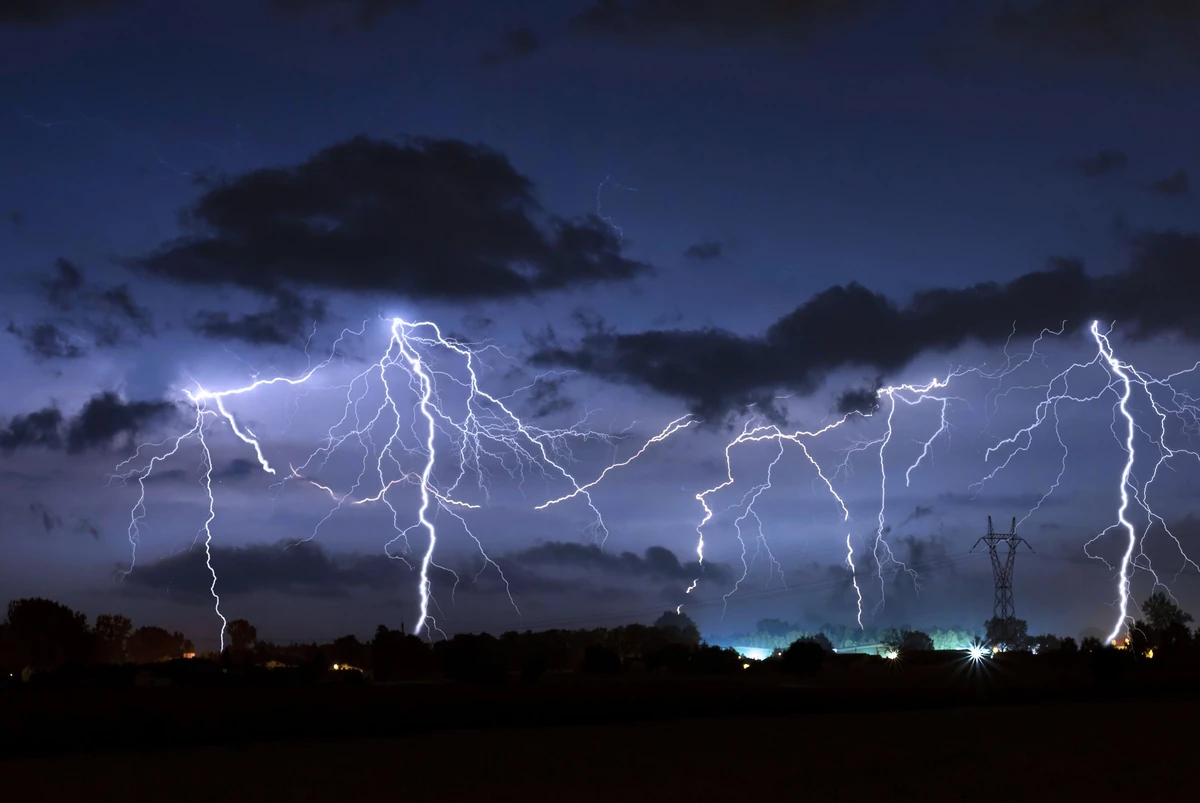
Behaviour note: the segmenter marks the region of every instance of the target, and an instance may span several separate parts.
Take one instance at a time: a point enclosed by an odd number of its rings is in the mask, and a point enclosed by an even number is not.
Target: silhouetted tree
[[[820,645],[826,652],[834,652],[834,648],[830,639],[829,639],[824,633],[818,632],[806,637],[810,640]]]
[[[600,644],[592,644],[586,648],[580,670],[588,674],[603,675],[613,675],[619,673],[622,667],[620,656],[613,650]]]
[[[97,616],[92,632],[95,640],[96,654],[97,660],[102,663],[123,663],[126,659],[126,643],[132,631],[132,623],[127,617],[118,614],[114,615],[105,614]]]
[[[69,663],[86,661],[92,642],[85,615],[57,602],[40,598],[12,600],[8,605],[7,616],[15,662],[20,667],[30,667],[36,670],[55,670]]]
[[[686,670],[690,656],[690,648],[683,644],[668,644],[645,655],[646,668],[652,671],[682,672]]]
[[[1073,637],[1064,637],[1061,641],[1061,649],[1062,653],[1075,654],[1079,652],[1079,646]]]
[[[742,671],[745,660],[735,650],[711,645],[701,645],[695,652],[691,653],[689,661],[689,669],[695,674],[709,675],[724,674],[732,674]]]
[[[438,645],[442,661],[443,673],[447,679],[470,683],[500,683],[506,679],[507,671],[497,639],[487,634],[457,634],[447,642],[443,642]]]
[[[900,649],[905,652],[928,652],[934,650],[934,644],[932,638],[927,634],[922,631],[914,630],[905,630],[902,634]]]
[[[154,626],[145,626],[134,630],[127,640],[126,651],[129,660],[134,663],[153,663],[182,657],[188,642],[180,632],[171,633],[162,628]]]
[[[236,656],[243,656],[249,654],[258,643],[257,632],[256,628],[245,619],[237,619],[229,622],[226,628],[226,636],[228,640],[228,649]]]
[[[653,626],[662,632],[670,642],[696,646],[700,643],[701,638],[699,629],[691,618],[686,614],[674,611],[666,611],[655,621]]]
[[[912,651],[914,652],[931,651],[935,648],[932,638],[926,633],[916,630],[892,628],[885,633],[880,643],[886,650],[899,653]]]
[[[985,622],[985,630],[987,642],[1007,650],[1018,650],[1025,649],[1028,643],[1028,623],[1024,620],[1015,618],[1003,620],[998,617],[993,617]]]
[[[1183,621],[1174,621],[1157,634],[1157,647],[1164,656],[1172,656],[1189,651],[1194,645],[1191,631]]]
[[[1144,656],[1153,646],[1152,635],[1153,631],[1146,623],[1140,620],[1136,620],[1130,629],[1128,634],[1129,640],[1129,649],[1132,654],[1136,656]]]
[[[1094,636],[1085,636],[1080,643],[1080,650],[1087,653],[1094,652],[1100,649],[1104,646],[1100,639]]]
[[[1193,622],[1193,615],[1182,610],[1166,593],[1160,591],[1152,594],[1142,605],[1142,609],[1146,623],[1152,630],[1165,631],[1173,624],[1187,625]]]
[[[431,649],[418,637],[379,625],[370,646],[371,663],[377,681],[386,682],[427,676],[434,673],[435,658]]]
[[[816,674],[820,669],[825,657],[825,650],[819,643],[808,638],[803,638],[795,641],[782,653],[782,667],[785,672],[802,676],[811,676]]]
[[[1031,637],[1030,641],[1039,653],[1057,651],[1062,649],[1062,640],[1058,637],[1052,634],[1043,634],[1037,636]]]
[[[12,629],[6,620],[0,623],[0,670],[7,670],[12,672],[23,667],[18,666],[13,637]]]
[[[331,664],[348,665],[359,668],[364,668],[370,665],[370,646],[362,644],[355,635],[347,635],[338,638],[329,646],[327,655]]]

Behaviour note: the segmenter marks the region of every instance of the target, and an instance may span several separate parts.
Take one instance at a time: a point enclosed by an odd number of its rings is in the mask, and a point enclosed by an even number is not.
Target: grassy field
[[[495,800],[651,801],[784,800],[833,801],[870,800],[980,801],[997,800],[1195,800],[1200,796],[1191,762],[1199,703],[1189,699],[1144,700],[771,716],[669,718],[634,723],[526,728],[453,729],[402,738],[361,739],[333,723],[326,739],[219,746],[34,755],[0,763],[21,801],[106,800],[236,801]]]

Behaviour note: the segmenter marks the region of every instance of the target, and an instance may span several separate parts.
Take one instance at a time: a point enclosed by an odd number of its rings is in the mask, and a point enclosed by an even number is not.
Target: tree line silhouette
[[[389,682],[442,678],[462,682],[499,682],[516,673],[527,683],[537,682],[546,672],[577,672],[596,676],[614,675],[635,667],[652,672],[703,674],[738,673],[749,666],[736,649],[705,644],[695,623],[687,615],[668,610],[651,625],[633,624],[609,628],[508,632],[496,637],[486,634],[462,634],[432,643],[404,631],[380,625],[369,642],[347,634],[330,642],[282,645],[259,638],[256,628],[243,618],[227,623],[227,646],[221,654],[195,655],[194,645],[182,634],[154,626],[137,626],[120,614],[99,615],[90,626],[86,615],[50,599],[30,598],[10,601],[0,629],[0,666],[10,678],[28,680],[122,668],[125,674],[108,675],[115,681],[129,680],[139,667],[170,668],[198,681],[207,675],[270,675],[279,680],[329,679]],[[833,652],[871,646],[878,654],[897,655],[992,643],[961,627],[927,632],[908,628],[854,630],[829,625],[812,632],[778,619],[762,619],[755,632],[732,637],[736,647],[769,647],[773,666],[787,673],[814,675]],[[1141,606],[1142,615],[1120,647],[1126,659],[1156,658],[1158,662],[1200,658],[1200,633],[1190,630],[1193,618],[1164,593],[1155,592]],[[1017,635],[1014,643],[1001,645],[1005,650],[1041,653],[1116,652],[1095,638],[1076,639],[1048,634],[1028,636],[1026,622],[1002,623],[990,620],[984,624],[985,637],[1002,632]]]

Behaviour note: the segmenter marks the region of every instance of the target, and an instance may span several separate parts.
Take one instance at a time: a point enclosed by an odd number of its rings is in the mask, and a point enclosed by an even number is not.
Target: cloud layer
[[[651,331],[620,335],[594,326],[576,346],[565,346],[552,335],[536,340],[535,364],[570,367],[611,381],[638,386],[685,401],[699,415],[714,419],[753,403],[769,409],[778,390],[810,395],[829,373],[838,369],[864,367],[892,374],[926,351],[947,351],[970,341],[997,344],[1010,336],[1014,322],[1023,333],[1058,327],[1065,321],[1070,332],[1088,325],[1095,318],[1118,321],[1124,337],[1144,338],[1169,332],[1200,340],[1200,311],[1192,301],[1200,292],[1200,235],[1167,231],[1136,236],[1130,268],[1112,276],[1090,277],[1078,260],[1055,258],[1046,270],[1032,272],[1004,284],[989,282],[962,289],[943,288],[919,292],[903,306],[857,283],[831,287],[775,322],[762,336],[745,337],[719,329]],[[864,401],[860,390],[843,396],[847,410]]]
[[[154,322],[150,311],[136,303],[127,284],[104,286],[87,282],[82,268],[69,260],[60,257],[56,262],[52,276],[38,282],[39,293],[55,312],[54,316],[30,323],[10,321],[5,330],[20,340],[26,352],[38,359],[78,359],[89,355],[94,348],[107,348],[135,342],[138,338],[155,334]]]
[[[343,596],[359,591],[392,591],[413,580],[409,565],[381,554],[331,554],[315,541],[257,544],[241,547],[213,545],[211,561],[217,570],[222,594],[245,594],[263,592],[321,596]],[[650,547],[642,556],[628,552],[617,554],[604,553],[598,546],[559,542],[549,542],[496,558],[513,594],[580,594],[594,580],[593,591],[630,581],[674,583],[689,582],[701,573],[697,563],[682,563],[674,553],[661,546]],[[207,595],[210,577],[204,552],[195,549],[143,566],[128,576],[127,583],[140,589],[155,590],[194,588],[198,596]],[[493,570],[477,576],[478,568],[463,567],[462,576],[475,576],[475,583],[458,586],[459,594],[473,590],[501,593],[506,590]],[[727,565],[705,563],[704,578],[726,583],[732,578]]]
[[[327,147],[295,167],[257,170],[213,184],[187,213],[185,222],[195,235],[172,241],[148,257],[129,263],[143,273],[190,285],[231,285],[270,296],[293,288],[382,294],[420,300],[465,301],[509,298],[597,283],[626,281],[649,271],[649,266],[623,257],[617,235],[594,215],[572,220],[541,213],[531,180],[515,170],[505,156],[484,146],[453,140],[411,139],[401,144],[360,137]]]
[[[34,448],[62,450],[71,455],[113,447],[119,440],[124,447],[137,435],[171,420],[180,413],[175,405],[166,401],[140,401],[126,402],[113,392],[105,392],[91,398],[76,416],[68,418],[55,406],[13,417],[0,431],[0,451],[6,455],[18,450]]]

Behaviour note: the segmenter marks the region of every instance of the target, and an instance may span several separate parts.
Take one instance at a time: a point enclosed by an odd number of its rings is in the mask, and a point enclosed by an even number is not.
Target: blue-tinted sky
[[[598,553],[593,513],[579,500],[537,511],[567,480],[489,470],[490,494],[464,479],[465,522],[508,578],[522,617],[510,608],[494,566],[477,579],[481,552],[447,512],[435,562],[460,574],[432,570],[439,625],[448,630],[647,620],[681,602],[710,635],[747,628],[766,615],[808,624],[855,622],[857,605],[844,562],[847,529],[860,557],[873,550],[881,501],[879,443],[857,452],[832,482],[851,514],[848,522],[797,446],[789,445],[756,509],[787,584],[768,571],[749,528],[746,580],[721,604],[743,571],[736,503],[765,478],[775,445],[742,445],[733,450],[736,484],[713,495],[703,571],[696,562],[697,493],[723,482],[725,444],[755,412],[747,403],[785,396],[787,426],[809,430],[838,419],[838,395],[852,387],[926,381],[959,365],[1003,366],[1005,335],[1019,355],[1045,326],[1069,325],[1017,373],[998,382],[966,375],[950,387],[949,423],[906,486],[904,474],[938,426],[939,401],[898,407],[884,462],[889,478],[884,519],[894,556],[919,568],[921,592],[894,566],[858,565],[868,623],[978,624],[992,612],[987,559],[967,553],[987,522],[1025,516],[1058,479],[1056,493],[1021,525],[1037,552],[1018,561],[1017,609],[1037,632],[1113,626],[1115,574],[1083,546],[1117,519],[1124,438],[1115,388],[1095,403],[1058,406],[1067,463],[1049,422],[994,480],[972,489],[997,463],[984,450],[1035,421],[1050,377],[1097,352],[1086,327],[1093,315],[1112,322],[1117,356],[1160,376],[1192,366],[1198,325],[1185,300],[1200,270],[1192,176],[1200,166],[1200,114],[1195,103],[1200,15],[1144,1],[1072,17],[1069,3],[982,4],[902,3],[687,3],[272,2],[31,3],[32,13],[0,12],[0,233],[9,379],[0,391],[5,420],[2,587],[11,595],[51,595],[93,614],[114,611],[184,629],[203,646],[219,629],[195,539],[208,514],[196,441],[154,469],[133,573],[128,524],[139,486],[110,480],[136,422],[138,438],[158,442],[191,426],[156,415],[156,402],[303,370],[326,356],[342,327],[368,328],[316,381],[335,388],[382,356],[390,316],[437,321],[446,331],[494,343],[481,379],[497,397],[518,390],[544,370],[578,369],[511,397],[515,413],[550,430],[579,421],[623,439],[574,445],[572,474],[583,484],[689,410],[705,420],[610,473],[593,495],[610,535]],[[215,467],[212,555],[225,615],[251,619],[268,638],[320,638],[418,619],[417,574],[382,553],[394,524],[376,508],[339,509],[303,548],[278,547],[310,536],[332,507],[329,494],[263,473],[252,450],[215,419],[206,419]],[[229,403],[283,474],[309,456],[344,412],[345,390],[248,393]],[[770,326],[828,288],[858,282],[910,312],[891,320],[848,302],[786,336],[762,338]],[[1198,466],[1181,454],[1155,480],[1148,500],[1183,541],[1200,534],[1189,518]],[[831,477],[852,445],[883,436],[890,403],[812,442],[812,456]],[[345,493],[369,449],[354,438],[321,471],[320,481]],[[1147,532],[1145,552],[1164,580],[1186,565],[1159,522]],[[1144,484],[1157,464],[1157,418],[1142,397],[1132,403],[1148,432],[1133,481]],[[1014,278],[1049,270],[1082,277],[1029,300]],[[1169,445],[1188,449],[1188,401],[1170,393]],[[988,281],[997,289],[905,307],[913,293]],[[1099,393],[1113,377],[1097,364],[1070,376],[1075,394]],[[407,444],[420,447],[417,398],[401,383]],[[411,485],[393,498],[402,530],[418,519]],[[1171,584],[1182,602],[1200,603],[1192,565]],[[1092,553],[1116,562],[1124,544],[1119,530],[1094,543]],[[38,428],[23,416],[49,407],[65,418]],[[76,421],[88,400],[108,391],[117,401]],[[1154,580],[1140,571],[1132,588],[1143,598]],[[418,565],[428,536],[410,532]],[[421,455],[404,455],[405,471],[420,471]],[[462,362],[438,362],[461,379]]]

